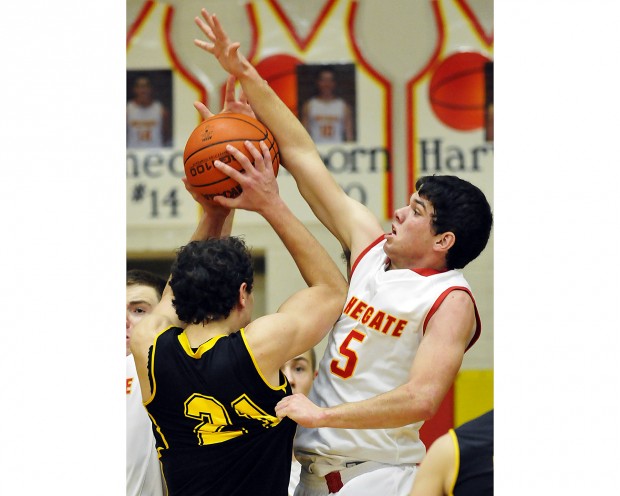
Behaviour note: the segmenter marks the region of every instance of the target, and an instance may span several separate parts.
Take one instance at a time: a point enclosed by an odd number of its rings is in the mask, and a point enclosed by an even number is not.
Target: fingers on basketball
[[[259,158],[262,153],[259,143],[263,140],[269,153],[269,158],[275,175],[277,176],[280,163],[279,148],[272,134],[261,122],[244,114],[226,113],[220,113],[208,118],[198,125],[191,134],[186,144],[184,152],[184,166],[187,179],[197,192],[210,199],[216,196],[223,196],[227,198],[234,198],[240,194],[242,189],[237,180],[215,167],[214,162],[218,160],[242,174],[246,172],[244,167],[227,149],[227,145],[233,146],[253,164],[257,158],[245,147],[246,140],[256,147]]]

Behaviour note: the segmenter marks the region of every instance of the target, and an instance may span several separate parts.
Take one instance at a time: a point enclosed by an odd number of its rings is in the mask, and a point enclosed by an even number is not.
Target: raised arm
[[[350,251],[354,259],[365,247],[383,233],[380,223],[366,207],[346,195],[327,170],[310,136],[302,124],[261,77],[256,70],[239,51],[240,44],[231,42],[216,16],[202,9],[202,18],[196,16],[196,24],[210,41],[195,40],[195,44],[216,57],[224,69],[237,78],[241,84],[244,92],[258,118],[271,130],[278,143],[284,167],[293,175],[300,191],[317,217],[337,238],[345,250]]]
[[[385,393],[362,401],[347,403],[328,408],[321,408],[313,404],[306,396],[297,394],[285,398],[278,403],[276,410],[278,417],[288,416],[305,427],[367,428],[393,428],[428,419],[435,415],[445,395],[454,381],[462,362],[463,355],[472,338],[475,321],[474,306],[470,296],[464,291],[456,290],[449,294],[429,322],[411,368],[409,381],[401,386]]]
[[[246,326],[246,336],[262,371],[269,376],[277,375],[280,366],[290,359],[306,351],[318,343],[329,331],[340,315],[345,299],[347,288],[345,279],[330,255],[293,214],[279,195],[278,187],[271,165],[271,158],[267,147],[262,141],[260,145],[262,154],[250,143],[246,141],[246,147],[254,159],[254,166],[243,154],[230,145],[227,149],[243,167],[244,174],[219,161],[214,162],[217,168],[241,184],[243,192],[235,199],[216,197],[214,201],[231,208],[240,208],[256,212],[263,216],[280,238],[292,256],[304,280],[309,287],[296,293],[280,306],[276,313],[259,318]]]
[[[170,326],[185,327],[186,324],[178,319],[172,302],[174,297],[172,290],[168,281],[163,292],[162,297],[151,313],[142,319],[136,326],[131,334],[130,346],[135,362],[141,388],[143,399],[147,399],[151,393],[147,372],[148,352],[157,334]],[[190,241],[206,239],[213,237],[222,237],[230,235],[234,211],[206,200],[203,196],[192,189],[188,182],[184,180],[185,187],[192,196],[202,207],[203,211],[197,226]]]

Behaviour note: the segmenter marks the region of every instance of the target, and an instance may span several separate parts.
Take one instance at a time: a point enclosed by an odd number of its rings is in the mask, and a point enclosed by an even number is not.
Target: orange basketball
[[[184,149],[184,167],[188,182],[206,197],[210,199],[216,196],[224,196],[228,198],[233,198],[239,195],[242,190],[241,186],[234,180],[217,169],[213,164],[215,160],[219,160],[243,173],[243,168],[232,155],[227,152],[226,147],[229,143],[246,155],[253,164],[254,160],[246,148],[244,142],[249,140],[260,151],[259,142],[264,141],[270,151],[274,173],[277,177],[280,161],[280,156],[277,144],[272,134],[261,122],[244,114],[223,113],[212,116],[200,123],[191,134]]]
[[[292,113],[298,116],[298,99],[297,90],[298,86],[296,69],[298,65],[302,64],[302,61],[293,56],[286,54],[277,54],[265,58],[258,62],[255,67],[260,76],[267,81],[270,87],[288,107]]]
[[[433,111],[439,120],[452,129],[463,131],[469,131],[482,128],[485,121],[485,63],[490,61],[486,56],[476,52],[458,52],[447,57],[439,64],[432,76],[429,86],[429,100]]]

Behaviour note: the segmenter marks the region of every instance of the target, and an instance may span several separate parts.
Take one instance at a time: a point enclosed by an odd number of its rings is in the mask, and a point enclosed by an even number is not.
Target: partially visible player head
[[[246,302],[246,306],[238,309],[243,313],[243,317],[249,324],[253,303],[253,268],[251,254],[243,240],[237,237],[227,237],[191,242],[180,248],[172,266],[170,283],[174,294],[173,304],[180,320],[187,323],[199,324],[227,318],[232,311],[236,309],[241,297]]]
[[[411,262],[421,268],[440,264],[447,269],[459,269],[464,267],[481,253],[489,240],[493,219],[490,205],[481,190],[472,184],[455,176],[445,176],[435,175],[422,177],[416,183],[416,192],[412,195],[409,205],[395,211],[392,234],[387,236],[385,251],[397,268],[411,268]]]
[[[126,355],[130,355],[130,339],[131,333],[135,325],[146,315],[150,313],[160,300],[167,280],[157,275],[147,271],[137,269],[127,270],[126,281]]]
[[[134,99],[136,103],[143,104],[151,104],[153,97],[153,89],[152,84],[148,76],[144,75],[139,75],[134,81],[132,90],[133,90]]]
[[[317,374],[316,369],[316,354],[313,348],[293,358],[285,363],[280,369],[287,378],[291,386],[293,393],[301,393],[307,396],[312,386],[313,381]]]
[[[336,82],[336,78],[334,70],[328,67],[320,70],[317,76],[316,82],[319,93],[322,96],[333,96],[337,84]]]
[[[454,244],[448,252],[446,259],[448,269],[456,269],[463,268],[483,251],[489,239],[493,221],[491,208],[483,192],[477,187],[470,183],[455,176],[427,176],[419,179],[416,183],[416,188],[420,196],[430,201],[434,209],[434,214],[432,226],[436,234],[447,232],[453,232],[456,238]]]

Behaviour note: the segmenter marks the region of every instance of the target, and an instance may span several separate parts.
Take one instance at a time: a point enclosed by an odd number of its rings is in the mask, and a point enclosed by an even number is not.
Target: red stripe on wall
[[[136,33],[141,24],[143,23],[155,6],[155,2],[152,0],[147,0],[144,4],[142,8],[134,21],[128,30],[127,34],[126,45],[127,49],[133,37]]]
[[[384,86],[386,93],[385,103],[386,113],[386,145],[390,158],[390,166],[386,173],[387,185],[386,197],[387,199],[384,215],[385,218],[391,218],[393,210],[393,183],[392,166],[391,161],[393,145],[392,124],[392,103],[393,99],[392,92],[392,88],[390,82],[385,78],[370,65],[362,53],[358,44],[355,29],[355,19],[359,1],[353,1],[350,6],[348,17],[348,30],[351,45],[361,65],[378,81]]]
[[[454,427],[454,385],[452,385],[448,391],[435,416],[425,422],[420,430],[420,437],[427,449],[437,438],[446,433],[449,429]]]
[[[308,45],[316,35],[325,18],[336,3],[336,0],[330,0],[325,3],[319,15],[315,20],[308,34],[305,38],[302,38],[296,30],[293,24],[286,13],[282,8],[277,0],[268,0],[268,2],[272,7],[287,29],[301,50],[304,52]]]

